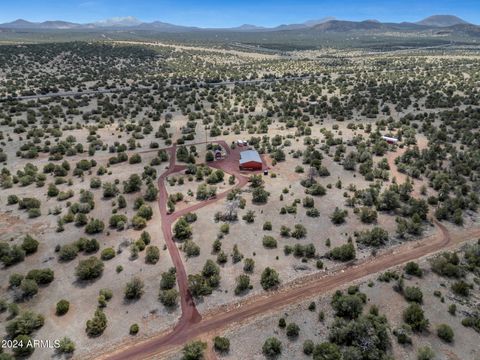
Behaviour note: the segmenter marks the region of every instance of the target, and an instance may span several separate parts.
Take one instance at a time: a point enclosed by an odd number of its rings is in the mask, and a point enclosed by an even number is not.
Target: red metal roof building
[[[242,170],[262,170],[263,166],[262,160],[261,160],[260,156],[257,151],[253,150],[248,150],[246,151],[240,152],[239,169]]]

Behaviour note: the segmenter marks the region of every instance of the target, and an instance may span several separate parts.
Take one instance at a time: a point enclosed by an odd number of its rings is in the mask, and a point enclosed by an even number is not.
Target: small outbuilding
[[[263,165],[262,161],[258,152],[254,150],[246,150],[248,151],[244,151],[240,152],[239,169],[242,170],[262,170],[263,166]]]
[[[393,137],[383,136],[382,135],[382,139],[386,141],[387,143],[392,144],[396,144],[398,141],[398,139]]]

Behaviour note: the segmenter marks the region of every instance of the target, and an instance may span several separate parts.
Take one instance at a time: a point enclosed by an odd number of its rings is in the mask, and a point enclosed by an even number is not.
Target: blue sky
[[[231,27],[246,23],[267,26],[289,23],[295,23],[331,16],[341,19],[352,20],[376,19],[382,21],[398,22],[403,21],[416,21],[433,14],[453,14],[473,23],[480,24],[480,0],[396,0],[392,1],[384,0],[275,0],[223,0],[132,0],[0,0],[0,22],[6,22],[21,18],[32,21],[61,20],[76,22],[92,22],[113,17],[133,16],[143,21],[158,20],[183,25],[207,27]]]

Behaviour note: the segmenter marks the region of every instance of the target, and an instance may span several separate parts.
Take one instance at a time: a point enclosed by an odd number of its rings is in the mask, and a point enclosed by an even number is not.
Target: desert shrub
[[[321,360],[325,359],[332,360],[341,360],[342,358],[341,351],[340,353],[340,348],[335,344],[327,342],[322,342],[324,343],[317,344],[314,349],[313,352],[313,359],[316,360]]]
[[[286,334],[289,338],[293,338],[298,337],[300,329],[298,325],[294,323],[289,323],[286,328]]]
[[[235,294],[238,295],[249,289],[251,287],[250,282],[250,277],[247,275],[242,275],[244,274],[237,276],[236,281]]]
[[[144,291],[143,289],[144,287],[144,283],[141,279],[137,277],[133,277],[126,285],[125,290],[125,298],[128,299],[139,299],[142,295]]]
[[[160,288],[163,289],[171,289],[175,286],[176,282],[176,277],[175,270],[173,267],[173,271],[163,272],[161,275]]]
[[[462,280],[454,283],[451,286],[452,291],[457,295],[465,297],[468,297],[470,293],[470,285]]]
[[[244,216],[241,218],[248,223],[253,223],[255,218],[255,212],[251,210],[248,210]]]
[[[204,358],[203,355],[204,352],[207,347],[207,343],[199,341],[194,341],[185,345],[182,351],[183,357],[182,355],[182,360],[200,360]]]
[[[230,348],[230,341],[228,338],[224,337],[216,336],[213,340],[215,350],[222,353],[228,353]]]
[[[57,347],[57,352],[62,354],[70,354],[74,352],[75,350],[75,344],[71,339],[67,337],[62,337],[64,338],[60,339],[58,349]]]
[[[61,247],[59,253],[59,259],[62,261],[69,261],[74,259],[77,255],[78,251],[78,247],[74,244],[67,244],[62,246]]]
[[[63,299],[56,303],[56,314],[60,316],[65,314],[68,312],[69,308],[69,302],[66,300]]]
[[[89,223],[87,224],[85,228],[85,232],[88,234],[92,234],[101,233],[104,229],[104,224],[101,220],[97,219],[91,219]]]
[[[174,228],[174,234],[176,239],[180,240],[184,240],[192,236],[192,231],[191,227],[187,221],[184,217],[182,217],[175,223]]]
[[[362,313],[364,302],[362,298],[359,293],[353,294],[344,294],[340,291],[336,291],[336,292],[332,298],[331,304],[336,313],[336,317],[337,316],[348,319],[356,319]]]
[[[33,296],[38,293],[38,285],[34,280],[30,279],[24,279],[21,281],[20,288],[22,292],[22,296],[25,298],[28,298]]]
[[[113,248],[109,247],[104,249],[103,249],[101,253],[101,259],[104,260],[109,260],[115,257],[115,251]]]
[[[84,260],[81,260],[75,270],[76,276],[81,280],[89,280],[97,278],[103,273],[104,265],[102,261],[94,256],[89,258]]]
[[[423,309],[417,303],[413,303],[404,310],[403,315],[403,320],[415,331],[420,332],[427,329],[429,325],[429,321],[425,318]]]
[[[115,214],[111,216],[109,222],[110,227],[119,229],[118,228],[119,224],[121,223],[126,224],[128,220],[126,216],[122,214]]]
[[[141,216],[135,215],[132,219],[132,225],[135,230],[140,230],[145,228],[147,224],[147,220]]]
[[[356,255],[355,247],[352,243],[348,243],[334,248],[329,252],[327,254],[328,257],[334,260],[343,261],[349,261],[355,259]]]
[[[192,240],[189,239],[184,243],[183,248],[184,251],[188,257],[192,257],[199,256],[200,254],[200,247]]]
[[[248,273],[253,272],[255,264],[254,260],[250,258],[246,258],[244,261],[244,265],[243,270]]]
[[[107,318],[106,316],[101,309],[97,309],[95,312],[94,317],[91,319],[87,320],[86,325],[86,331],[87,335],[91,337],[95,337],[100,335],[103,333],[107,326]]]
[[[403,294],[406,300],[410,302],[415,302],[419,304],[423,303],[423,294],[420,288],[418,287],[406,287],[403,292]]]
[[[377,214],[376,210],[368,207],[362,207],[360,210],[360,220],[364,223],[370,224],[376,222],[377,220]]]
[[[357,242],[366,246],[370,246],[377,247],[384,245],[388,240],[388,232],[380,227],[374,227],[373,229],[360,232],[358,237]]]
[[[314,348],[314,344],[312,340],[305,340],[303,344],[303,353],[306,355],[311,355],[313,352]]]
[[[315,196],[324,196],[326,193],[326,189],[321,185],[317,183],[312,185],[309,188],[305,190],[305,193]]]
[[[452,329],[449,325],[445,324],[440,324],[437,328],[437,336],[444,341],[448,343],[449,343],[453,342],[454,334],[453,330]]]
[[[299,239],[304,237],[307,235],[307,231],[305,227],[303,225],[299,224],[295,224],[294,226],[294,230],[291,232],[291,236],[297,239]]]
[[[429,346],[419,347],[417,354],[417,360],[432,360],[435,358],[435,354],[432,349]]]
[[[44,324],[44,317],[31,311],[25,311],[6,324],[6,331],[9,337],[15,337],[19,335],[30,335],[36,330],[40,329]]]
[[[156,264],[158,261],[160,256],[160,252],[158,247],[156,246],[148,246],[146,249],[146,256],[145,261],[150,264]]]
[[[12,349],[17,358],[18,357],[23,358],[21,357],[26,357],[30,355],[34,352],[35,348],[34,348],[32,339],[31,337],[27,335],[22,334],[15,337],[14,341],[16,341],[18,345]]]
[[[456,253],[451,253],[445,252],[431,260],[431,267],[432,271],[441,276],[453,278],[459,278],[463,275],[463,271],[459,265],[460,261]]]
[[[24,276],[20,274],[16,273],[14,273],[10,275],[9,280],[9,286],[12,287],[16,287],[20,286],[21,283],[24,278]]]
[[[269,267],[265,268],[261,275],[261,284],[264,290],[267,290],[276,287],[280,282],[279,276],[277,272],[273,269]]]
[[[139,332],[139,328],[138,324],[134,323],[136,324],[132,324],[129,329],[129,334],[131,335],[135,335]]]
[[[404,271],[409,275],[420,277],[422,277],[423,273],[422,269],[421,269],[417,263],[413,262],[409,262],[405,265],[404,270]]]
[[[270,236],[264,236],[262,242],[263,246],[269,249],[276,248],[277,246],[277,241],[274,237]]]
[[[165,290],[161,290],[159,294],[159,299],[164,306],[168,307],[172,307],[176,305],[177,303],[178,295],[179,295],[177,290],[175,289],[167,289]]]
[[[331,216],[331,220],[333,223],[338,225],[344,223],[345,221],[345,219],[348,213],[346,210],[341,210],[337,206]]]
[[[256,187],[252,192],[252,202],[256,204],[263,204],[267,203],[269,195],[270,195],[268,191],[267,191],[262,187]]]
[[[270,338],[267,338],[262,347],[262,352],[266,357],[273,358],[279,356],[282,352],[282,343],[277,338],[273,337],[268,337]]]
[[[24,249],[19,246],[15,244],[10,247],[8,243],[0,243],[0,261],[7,267],[18,263],[24,260],[26,253]]]
[[[22,245],[22,248],[25,252],[28,255],[36,252],[38,248],[39,242],[35,239],[29,235],[28,234],[24,237],[21,247]]]
[[[54,273],[51,269],[47,268],[45,269],[33,269],[28,272],[26,276],[26,279],[30,279],[35,281],[38,284],[48,284],[54,280]]]

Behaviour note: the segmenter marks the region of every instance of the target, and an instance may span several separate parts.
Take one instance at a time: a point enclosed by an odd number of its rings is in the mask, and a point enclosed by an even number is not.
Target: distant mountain
[[[23,19],[17,19],[15,21],[3,24],[0,24],[0,27],[4,28],[15,29],[72,29],[80,27],[82,25],[63,21],[47,21],[38,23],[34,22],[30,22]]]
[[[368,20],[359,22],[338,20],[333,20],[313,26],[314,30],[322,32],[344,32],[349,31],[372,30],[377,30],[386,29],[387,26],[377,21]]]
[[[326,17],[319,19],[306,21],[302,24],[308,27],[312,27],[316,25],[324,23],[329,21],[338,20],[334,17],[333,17],[329,16],[331,17]]]
[[[136,18],[132,16],[127,16],[129,17],[116,17],[103,20],[93,23],[94,26],[103,27],[126,27],[137,26],[142,24],[142,22]]]
[[[440,27],[447,27],[457,25],[465,25],[469,24],[469,23],[462,19],[456,16],[450,15],[435,15],[428,17],[416,23],[418,24],[427,26]]]
[[[7,29],[12,31],[24,29],[39,30],[68,30],[109,31],[141,31],[175,32],[210,31],[260,32],[293,31],[338,32],[361,31],[379,32],[386,31],[423,31],[432,30],[443,33],[460,32],[477,35],[480,28],[452,15],[434,15],[415,23],[406,22],[396,23],[383,23],[376,20],[354,21],[338,20],[332,17],[309,20],[302,23],[292,24],[284,24],[274,27],[267,28],[251,24],[244,24],[240,26],[220,29],[216,28],[202,28],[177,25],[159,21],[144,22],[132,16],[111,18],[87,24],[80,24],[63,21],[30,22],[22,18],[8,23],[0,24],[0,29]]]
[[[262,30],[266,29],[265,27],[249,24],[244,24],[242,25],[237,27],[229,28],[232,30],[238,30],[242,31],[243,30],[247,31],[254,30]]]

